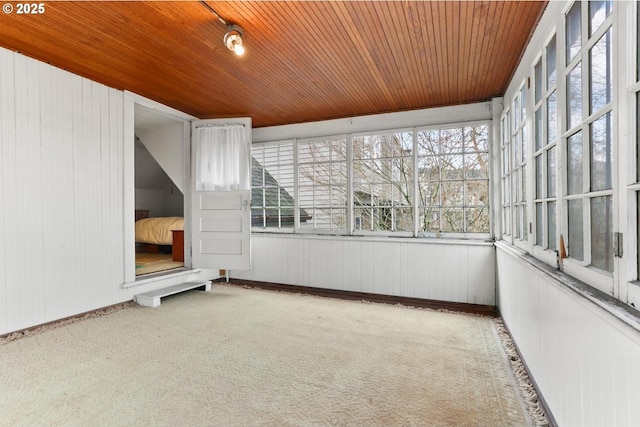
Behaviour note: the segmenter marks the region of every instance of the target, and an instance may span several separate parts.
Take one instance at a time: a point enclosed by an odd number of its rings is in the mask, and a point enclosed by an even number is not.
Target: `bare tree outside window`
[[[417,136],[419,179],[418,184],[419,223],[421,232],[464,233],[489,233],[489,225],[488,134],[488,126],[482,126],[418,131]]]

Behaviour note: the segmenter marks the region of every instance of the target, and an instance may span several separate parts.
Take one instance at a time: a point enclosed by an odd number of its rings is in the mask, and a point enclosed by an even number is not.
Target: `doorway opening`
[[[135,105],[135,148],[134,152],[135,182],[134,190],[135,198],[135,277],[151,274],[167,272],[184,267],[184,188],[183,133],[184,123],[170,118],[145,107]]]

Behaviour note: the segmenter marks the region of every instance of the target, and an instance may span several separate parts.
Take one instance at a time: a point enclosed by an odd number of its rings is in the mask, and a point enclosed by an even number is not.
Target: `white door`
[[[251,118],[241,118],[239,119],[221,119],[192,121],[192,177],[191,182],[192,218],[192,266],[198,268],[234,270],[246,270],[250,269],[251,186]]]

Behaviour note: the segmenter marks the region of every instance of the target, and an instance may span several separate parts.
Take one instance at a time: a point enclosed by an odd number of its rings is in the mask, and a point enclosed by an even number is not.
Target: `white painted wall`
[[[133,197],[125,196],[133,193],[133,161],[125,161],[125,150],[133,160],[134,109],[125,107],[125,93],[107,87],[13,52],[0,48],[0,335],[129,300],[136,294],[187,280],[212,277],[211,272],[203,271],[180,277],[169,277],[162,280],[125,283],[125,263],[133,264],[133,253],[124,249],[133,245],[132,230],[129,238],[125,238],[126,229],[133,229]]]
[[[231,278],[331,289],[487,305],[495,305],[495,255],[492,243],[481,242],[390,238],[314,236],[252,233],[252,271],[230,271]]]
[[[175,121],[164,121],[166,122],[156,124],[152,123],[145,126],[136,125],[136,134],[152,156],[182,193],[188,189],[185,183],[185,171],[184,167],[185,161],[182,141],[183,135],[183,127],[182,123]],[[136,117],[141,117],[140,111],[148,111],[143,107],[136,106]],[[145,112],[146,116],[154,113],[152,112]]]
[[[136,209],[149,210],[150,217],[169,216],[183,216],[184,206],[183,196],[175,186],[171,185],[172,187],[158,190],[152,189],[135,188],[135,203]]]
[[[504,243],[497,243],[498,304],[501,313],[559,426],[637,426],[640,419],[640,335],[637,322],[620,307],[613,313],[601,308],[597,299],[592,299],[553,277],[556,273],[548,266],[536,267]]]

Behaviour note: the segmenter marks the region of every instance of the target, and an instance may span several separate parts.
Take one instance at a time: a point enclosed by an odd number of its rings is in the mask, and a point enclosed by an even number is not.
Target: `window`
[[[465,233],[489,233],[489,156],[488,125],[417,131],[418,161],[419,178],[418,182],[419,222],[420,232]]]
[[[635,28],[636,32],[635,43],[635,66],[634,81],[631,87],[634,101],[630,108],[634,112],[635,122],[630,125],[634,126],[635,134],[635,165],[634,178],[629,181],[633,183],[629,188],[635,195],[634,199],[635,203],[636,231],[635,229],[636,241],[635,247],[636,249],[636,275],[630,279],[640,283],[640,5],[636,2],[635,19],[636,23]]]
[[[347,193],[347,138],[334,138],[304,141],[298,143],[298,200],[300,211],[300,229],[335,231],[345,231],[347,227],[347,208],[348,204]]]
[[[490,232],[489,189],[489,124],[475,124],[381,132],[334,137],[326,137],[279,143],[253,145],[252,223],[255,230],[283,229],[296,232],[343,234],[363,234],[367,233],[406,236],[426,236],[444,233],[488,237]]]
[[[505,235],[511,235],[511,220],[512,216],[511,203],[511,160],[510,149],[511,145],[510,118],[509,110],[507,110],[501,119],[500,133],[501,135],[501,162],[502,166],[501,170],[502,184],[502,198],[503,204],[502,209],[503,213],[502,220],[502,233]]]
[[[534,244],[543,248],[553,250],[557,249],[556,222],[557,208],[556,191],[557,111],[556,74],[556,40],[555,35],[546,46],[540,58],[534,67],[535,85],[536,83],[534,104],[535,114],[534,142],[535,186],[535,233]]]
[[[286,142],[272,145],[258,144],[252,146],[252,172],[251,219],[252,227],[274,229],[294,229],[294,206],[293,143]]]
[[[612,101],[613,84],[612,57],[612,20],[610,16],[612,6],[610,0],[584,3],[575,2],[565,17],[566,41],[566,113],[567,121],[564,135],[566,139],[566,192],[563,200],[566,205],[568,232],[568,254],[570,258],[605,272],[613,272],[612,164],[613,160],[612,123],[613,108]],[[582,15],[582,7],[588,7],[587,14]]]
[[[520,90],[514,99],[512,105],[512,133],[511,141],[513,158],[512,163],[513,167],[511,176],[512,178],[514,192],[513,211],[515,215],[514,230],[514,237],[522,241],[527,241],[529,225],[527,218],[527,171],[526,164],[528,152],[527,149],[527,138],[526,116],[527,110],[526,85],[522,85]]]
[[[354,187],[353,204],[355,219],[356,231],[413,232],[414,228],[413,212],[414,200],[413,192],[414,178],[413,149],[413,132],[398,132],[394,133],[357,136],[353,138],[353,183]]]

